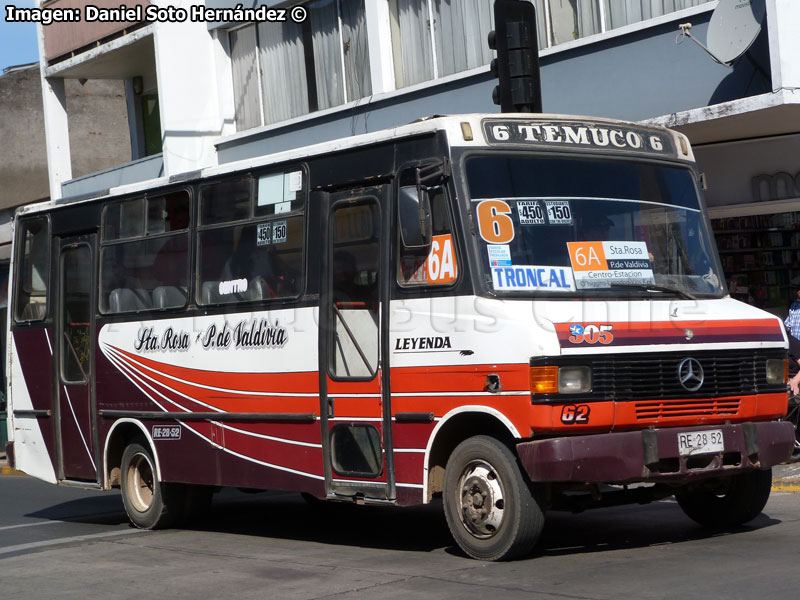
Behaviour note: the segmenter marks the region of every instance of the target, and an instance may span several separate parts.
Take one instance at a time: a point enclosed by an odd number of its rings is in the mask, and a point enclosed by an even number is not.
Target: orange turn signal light
[[[541,367],[531,367],[529,376],[530,384],[530,389],[532,394],[553,394],[558,393],[558,366],[543,366]]]

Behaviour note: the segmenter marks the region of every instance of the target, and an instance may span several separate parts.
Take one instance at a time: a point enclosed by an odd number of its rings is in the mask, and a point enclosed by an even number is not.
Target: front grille
[[[610,354],[544,358],[531,360],[532,366],[560,365],[590,365],[592,369],[592,391],[586,394],[574,395],[559,394],[533,395],[533,402],[571,402],[608,400],[625,401],[667,400],[671,399],[696,400],[786,391],[785,384],[768,384],[766,380],[766,360],[772,358],[784,359],[786,355],[782,349],[762,350],[660,352],[636,354]],[[642,403],[642,414],[649,411],[658,414],[677,416],[683,411],[692,410],[692,415],[707,411],[711,414],[729,413],[731,408],[720,403]],[[681,384],[678,377],[678,367],[685,358],[695,358],[703,368],[704,382],[697,391],[688,391]]]
[[[638,420],[645,420],[682,417],[735,415],[739,411],[740,400],[736,398],[723,400],[713,398],[709,399],[700,399],[692,401],[680,400],[664,400],[642,401],[635,403],[635,415]]]

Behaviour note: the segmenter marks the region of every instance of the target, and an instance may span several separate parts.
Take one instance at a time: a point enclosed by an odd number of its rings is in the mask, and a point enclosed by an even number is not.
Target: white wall
[[[800,29],[800,2],[796,0],[767,0],[767,18],[769,34],[770,54],[773,88],[777,89],[800,88]]]
[[[778,185],[778,190],[785,198],[800,197],[800,134],[752,141],[733,142],[694,147],[694,152],[700,171],[705,173],[708,187],[705,193],[709,208],[758,202],[759,196],[764,201],[778,200],[782,198],[769,198],[766,189],[762,188],[761,193],[753,194],[753,178],[762,175],[774,176],[780,173],[789,175],[797,188],[795,194],[782,194],[786,191],[782,183]],[[766,185],[766,180],[762,180],[762,186]],[[784,174],[783,181],[788,182]]]
[[[220,68],[220,61],[228,61],[216,38],[210,35],[206,23],[195,23],[188,21],[181,23],[156,23],[154,36],[165,175],[170,176],[217,164],[216,152],[212,142],[219,136],[233,133],[232,90],[229,78],[220,79],[229,69]],[[195,3],[202,6],[203,2],[157,0],[152,3],[162,6],[170,5],[187,9]]]

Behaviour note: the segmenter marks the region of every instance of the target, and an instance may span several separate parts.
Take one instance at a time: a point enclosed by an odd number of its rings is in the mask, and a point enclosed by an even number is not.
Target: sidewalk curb
[[[772,486],[771,490],[775,492],[800,492],[800,479],[773,479]]]
[[[0,475],[8,475],[23,476],[26,474],[25,473],[13,469],[8,466],[3,466],[1,467],[0,468]]]

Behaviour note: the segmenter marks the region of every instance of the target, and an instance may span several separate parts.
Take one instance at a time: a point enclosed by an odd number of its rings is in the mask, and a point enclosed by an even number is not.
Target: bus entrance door
[[[321,411],[327,495],[332,496],[385,500],[394,497],[391,449],[391,416],[388,399],[388,369],[381,359],[387,331],[381,326],[388,321],[382,313],[387,305],[384,261],[387,255],[385,213],[380,204],[385,189],[370,188],[332,194],[324,248],[320,337]]]
[[[97,481],[96,454],[96,423],[92,384],[94,336],[93,275],[96,235],[86,235],[78,237],[63,238],[59,247],[58,268],[58,295],[55,348],[57,365],[56,407],[58,416],[59,462],[59,478],[68,480]]]

